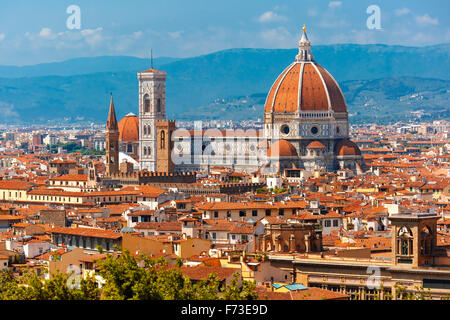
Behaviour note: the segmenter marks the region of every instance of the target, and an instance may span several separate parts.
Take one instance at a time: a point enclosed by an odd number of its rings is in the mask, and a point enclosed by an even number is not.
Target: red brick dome
[[[324,111],[347,112],[347,108],[345,99],[339,86],[330,73],[314,61],[310,51],[310,43],[304,30],[302,39],[299,43],[299,53],[294,62],[285,69],[278,77],[272,86],[267,97],[265,105],[265,113],[291,113],[303,111]]]
[[[326,147],[319,141],[312,141],[314,142],[309,143],[306,148],[315,149],[325,149]]]
[[[313,62],[302,63],[300,62],[295,62],[285,69],[277,79],[270,90],[265,103],[265,113],[290,113],[298,111],[324,111],[347,112],[347,106],[343,95],[337,83],[331,75],[321,66]]]
[[[270,157],[298,157],[298,155],[295,147],[289,142],[283,139],[280,139],[271,145],[267,152],[267,156]]]
[[[359,148],[355,143],[350,140],[346,139],[342,140],[336,145],[335,150],[337,156],[357,156],[361,155],[361,152]]]
[[[135,115],[132,113],[130,113],[127,115],[119,121],[118,125],[119,131],[119,140],[123,142],[135,142],[139,141],[139,118]]]

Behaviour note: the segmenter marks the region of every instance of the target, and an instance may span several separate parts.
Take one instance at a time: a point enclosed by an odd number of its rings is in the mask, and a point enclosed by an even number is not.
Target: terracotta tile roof
[[[127,214],[127,216],[152,216],[154,215],[156,211],[154,210],[137,210]]]
[[[130,204],[126,203],[121,203],[123,204],[111,205],[105,205],[104,207],[110,210],[110,215],[120,215],[131,208],[137,207],[140,206],[139,204],[131,203]]]
[[[55,177],[50,178],[50,180],[57,181],[88,181],[88,175],[80,174],[69,174],[67,175],[66,175]]]
[[[182,226],[181,222],[141,222],[134,227],[134,229],[144,229],[162,231],[170,231],[181,232],[182,228]]]
[[[230,222],[221,222],[223,223],[218,223],[211,225],[208,229],[207,228],[208,232],[217,231],[221,231],[230,232],[234,227],[234,223]]]
[[[314,287],[310,287],[310,288],[293,292],[292,293],[294,300],[348,300],[349,296],[347,295],[332,291]]]
[[[28,223],[17,223],[12,226],[15,228],[24,228],[28,226],[30,226],[30,224]]]
[[[0,181],[0,189],[3,190],[29,190],[32,186],[32,184],[28,182],[22,181],[2,181],[4,180]]]
[[[50,260],[52,256],[59,256],[65,253],[66,251],[65,247],[60,249],[57,249],[57,250],[46,253],[39,256],[35,257],[35,259],[40,260],[46,260],[46,261]]]
[[[138,196],[152,198],[157,198],[157,197],[165,192],[164,190],[160,189],[148,185],[145,185],[141,186],[131,186],[123,188],[122,191],[127,191],[136,193]]]
[[[8,221],[21,220],[25,218],[25,217],[17,215],[0,215],[0,221]]]
[[[226,268],[210,266],[198,266],[194,267],[180,267],[182,274],[194,280],[206,280],[210,274],[215,273],[221,281],[231,277],[234,273],[239,272],[237,269],[230,268]]]
[[[79,259],[79,261],[84,262],[94,262],[98,260],[102,260],[106,258],[107,256],[107,254],[89,254]]]
[[[236,223],[230,231],[230,234],[254,234],[255,230],[255,227],[242,224],[243,223],[238,223],[237,225]]]
[[[265,202],[223,202],[205,203],[198,205],[198,210],[210,210],[208,211],[217,210],[232,210],[255,209],[295,209],[306,208],[307,203],[303,201],[287,201],[285,202],[275,202],[271,203]]]
[[[56,227],[52,229],[51,228],[51,233],[54,234],[65,234],[85,236],[91,237],[102,238],[116,239],[120,239],[122,236],[120,233],[114,232],[110,230],[101,229],[85,228],[68,228]]]
[[[258,295],[258,300],[348,300],[349,296],[339,293],[319,288],[312,287],[307,289],[294,291],[284,292],[278,292],[272,291],[265,287],[260,286],[255,289]]]

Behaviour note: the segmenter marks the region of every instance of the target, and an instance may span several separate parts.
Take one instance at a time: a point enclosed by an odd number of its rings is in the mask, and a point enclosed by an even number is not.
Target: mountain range
[[[449,119],[450,65],[450,44],[424,47],[411,47],[375,45],[340,44],[342,45],[314,46],[313,53],[317,62],[328,70],[340,84],[347,101],[352,122],[412,120],[418,117]],[[0,66],[0,123],[38,123],[60,121],[92,121],[100,123],[105,121],[109,104],[109,94],[113,91],[116,109],[119,119],[129,112],[138,113],[138,89],[137,72],[150,68],[150,60],[132,57],[95,57],[73,59],[61,62],[48,63],[31,66]],[[168,118],[190,120],[201,118],[234,119],[261,118],[265,96],[278,75],[294,60],[298,49],[231,49],[191,58],[158,58],[154,60],[154,67],[167,72],[166,111]]]

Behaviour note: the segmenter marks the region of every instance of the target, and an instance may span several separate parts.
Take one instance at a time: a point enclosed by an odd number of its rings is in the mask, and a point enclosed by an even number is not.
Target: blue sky
[[[156,56],[189,57],[231,48],[294,48],[300,36],[300,26],[307,24],[309,39],[315,44],[354,43],[377,43],[416,46],[450,43],[450,25],[449,21],[450,1],[446,0],[342,0],[338,1],[320,0],[291,0],[279,1],[257,0],[95,0],[2,0],[0,6],[0,65],[24,65],[64,60],[76,57],[115,55],[147,56],[152,47]],[[78,5],[81,11],[81,30],[69,30],[65,24],[69,15],[65,10],[71,5]],[[369,14],[365,12],[370,5],[378,5],[381,10],[381,30],[368,30],[366,23]]]

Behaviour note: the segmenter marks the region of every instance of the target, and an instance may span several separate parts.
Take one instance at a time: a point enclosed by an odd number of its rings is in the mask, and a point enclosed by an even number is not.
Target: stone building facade
[[[139,85],[139,135],[133,139],[138,140],[140,170],[157,171],[162,172],[207,170],[212,166],[222,166],[243,172],[252,172],[260,170],[269,173],[282,173],[283,169],[296,168],[311,172],[318,169],[333,171],[345,168],[356,173],[365,169],[360,149],[349,138],[349,127],[347,107],[345,99],[339,86],[331,74],[316,62],[311,52],[311,44],[304,29],[299,45],[299,52],[292,63],[277,78],[269,91],[265,104],[263,130],[225,130],[211,129],[205,130],[201,127],[195,127],[193,131],[177,127],[173,121],[166,121],[165,114],[166,108],[165,93],[167,73],[152,68],[137,74]],[[127,141],[127,150],[131,152],[133,148],[133,141]],[[167,145],[162,148],[161,142]]]
[[[326,252],[295,255],[272,251],[268,253],[271,266],[292,275],[291,281],[310,287],[318,287],[350,295],[352,299],[372,300],[379,299],[385,300],[405,298],[409,295],[423,295],[435,299],[448,299],[450,295],[450,246],[437,246],[436,235],[437,231],[436,222],[440,217],[430,214],[419,214],[403,213],[390,216],[392,227],[392,248],[391,257],[381,259],[365,255],[358,255],[356,249],[343,251],[355,252],[353,256],[340,256]]]
[[[301,253],[319,252],[322,251],[322,236],[321,231],[317,230],[318,225],[306,223],[296,223],[292,224],[284,223],[276,223],[272,224],[266,224],[265,233],[258,238],[258,250],[264,252],[270,252]]]
[[[157,135],[156,122],[165,120],[165,82],[167,76],[165,72],[151,69],[138,73],[139,89],[139,161],[141,170],[157,171]]]

